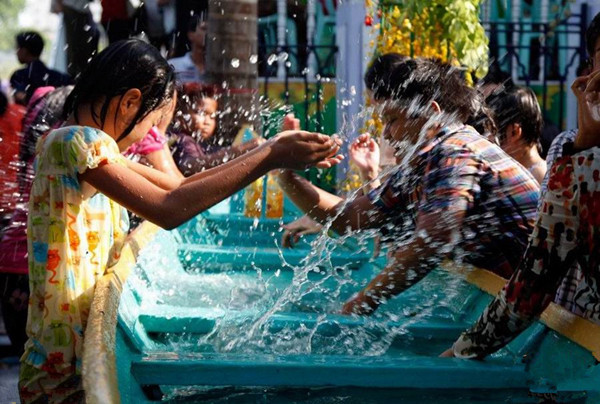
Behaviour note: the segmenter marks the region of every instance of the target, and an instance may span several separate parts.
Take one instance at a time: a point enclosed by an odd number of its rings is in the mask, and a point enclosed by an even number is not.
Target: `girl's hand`
[[[282,245],[286,248],[291,248],[298,242],[303,235],[312,234],[317,234],[323,229],[322,225],[316,222],[306,215],[290,223],[283,226],[284,232],[282,238]]]
[[[300,120],[296,118],[295,117],[293,113],[290,113],[285,115],[282,123],[282,127],[281,129],[282,131],[295,130],[300,130]]]
[[[340,149],[339,139],[321,134],[302,131],[286,131],[278,134],[266,142],[265,146],[272,150],[272,162],[275,168],[304,169],[313,165],[320,168],[328,168],[339,163],[344,157],[336,154]]]
[[[579,115],[578,120],[579,125],[578,134],[574,142],[575,149],[580,150],[587,149],[591,147],[600,146],[600,70],[587,76],[578,77],[574,82],[572,86],[572,90],[576,97],[578,102],[578,111]]]
[[[453,349],[453,347],[451,347],[439,355],[439,357],[453,358],[455,357]]]
[[[373,180],[379,175],[380,153],[379,146],[375,140],[371,138],[370,134],[366,133],[359,136],[352,144],[349,149],[350,160],[356,165],[359,170],[363,180]]]

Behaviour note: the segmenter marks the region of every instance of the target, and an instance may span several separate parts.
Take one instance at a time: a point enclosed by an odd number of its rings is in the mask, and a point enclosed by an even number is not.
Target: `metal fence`
[[[259,78],[263,82],[262,94],[266,97],[269,92],[269,88],[272,83],[283,83],[284,89],[281,100],[286,104],[290,104],[290,82],[302,83],[303,90],[301,95],[304,103],[304,116],[300,117],[303,127],[322,131],[324,126],[322,95],[323,83],[335,81],[335,61],[338,50],[336,46],[298,45],[268,46],[260,43],[258,64]],[[310,116],[311,103],[316,105],[314,117]]]
[[[499,62],[500,66],[516,80],[529,86],[539,86],[542,110],[546,118],[554,121],[559,127],[563,129],[565,117],[566,93],[565,85],[570,75],[580,64],[586,60],[586,51],[584,38],[588,16],[587,5],[583,4],[578,11],[559,21],[553,22],[539,22],[522,20],[516,21],[487,21],[483,23],[489,38],[490,53],[491,59]],[[549,87],[553,85],[558,85],[559,116],[550,116],[549,99]]]

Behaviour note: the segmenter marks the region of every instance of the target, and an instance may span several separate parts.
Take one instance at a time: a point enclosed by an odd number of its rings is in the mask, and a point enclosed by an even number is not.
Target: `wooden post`
[[[258,131],[260,123],[257,100],[258,88],[258,77],[257,60],[258,56],[257,41],[257,0],[209,0],[207,32],[207,51],[206,70],[208,78],[221,92],[219,99],[219,109],[222,113],[219,122],[220,135],[225,139],[225,143],[229,144],[242,126],[250,124]]]

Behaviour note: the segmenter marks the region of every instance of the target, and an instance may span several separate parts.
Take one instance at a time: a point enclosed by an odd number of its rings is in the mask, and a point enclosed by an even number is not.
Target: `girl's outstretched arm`
[[[296,131],[282,133],[254,150],[217,168],[202,172],[181,181],[147,167],[139,166],[126,167],[118,164],[106,164],[94,169],[90,169],[79,175],[79,179],[86,182],[115,201],[138,215],[167,229],[175,228],[205,210],[246,186],[271,170],[278,168],[300,169],[318,163],[325,166],[330,165],[329,157],[336,153],[339,147],[328,137],[320,134]]]
[[[128,168],[140,175],[153,184],[162,189],[168,191],[173,190],[180,186],[183,180],[183,176],[170,175],[158,169],[136,162],[127,159],[127,168]]]
[[[155,169],[164,173],[180,179],[184,177],[178,168],[174,161],[172,156],[168,145],[164,144],[162,149],[155,152],[150,153],[145,156],[145,160],[149,165]]]

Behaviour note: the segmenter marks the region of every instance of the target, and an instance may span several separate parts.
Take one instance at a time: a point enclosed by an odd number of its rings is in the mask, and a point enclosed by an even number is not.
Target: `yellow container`
[[[267,182],[266,205],[266,218],[281,218],[283,215],[283,209],[284,195],[282,190],[276,180],[275,175],[269,173],[267,176]]]
[[[260,218],[262,213],[262,198],[264,181],[263,178],[259,178],[259,179],[252,183],[247,187],[245,188],[244,195],[244,215],[247,217],[251,217]]]

